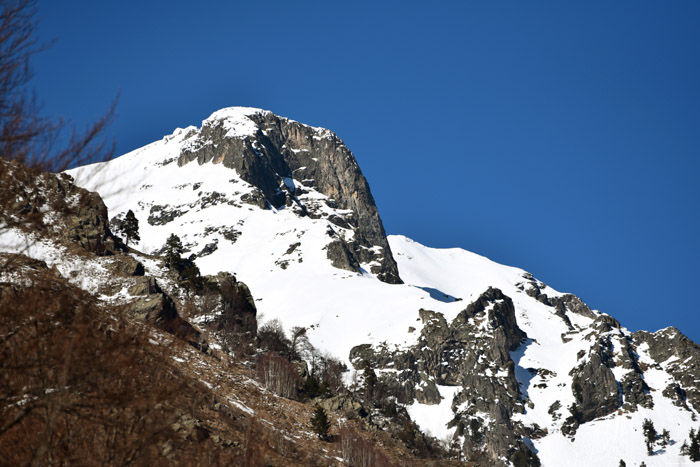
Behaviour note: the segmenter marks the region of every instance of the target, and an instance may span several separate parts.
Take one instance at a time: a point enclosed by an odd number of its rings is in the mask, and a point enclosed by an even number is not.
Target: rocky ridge
[[[614,318],[591,310],[578,297],[568,294],[548,297],[545,285],[526,273],[515,289],[545,306],[568,330],[559,336],[565,345],[581,337],[575,365],[568,371],[568,384],[560,383],[559,398],[546,407],[549,420],[546,427],[530,421],[528,415],[540,402],[536,392],[557,381],[557,373],[547,366],[518,368],[528,347],[538,345],[519,327],[513,300],[499,289],[489,288],[449,322],[442,313],[421,309],[418,314],[423,325],[417,343],[408,349],[383,345],[361,344],[351,350],[350,359],[358,370],[369,365],[377,370],[384,384],[393,388],[392,394],[410,408],[414,404],[436,405],[449,402],[453,416],[447,425],[455,428],[451,439],[458,442],[467,459],[492,465],[539,465],[537,441],[557,431],[573,441],[580,426],[594,421],[654,408],[653,389],[647,384],[648,370],[664,370],[669,377],[663,389],[663,397],[684,409],[692,420],[698,412],[694,377],[700,348],[673,327],[654,333],[643,332],[629,333]],[[584,317],[588,323],[586,327],[576,324],[575,316]]]
[[[416,345],[409,349],[391,351],[385,347],[376,349],[366,345],[355,347],[351,352],[350,359],[358,369],[367,362],[378,370],[391,370],[383,375],[388,384],[398,386],[395,391],[402,396],[398,399],[410,403],[439,404],[442,398],[438,386],[458,388],[451,403],[455,416],[449,424],[456,428],[454,436],[463,440],[462,447],[468,458],[502,465],[502,460],[521,457],[525,459],[533,456],[516,433],[516,428],[512,422],[513,414],[523,412],[522,396],[514,371],[514,363],[509,352],[516,350],[528,337],[516,324],[513,302],[498,289],[489,288],[475,301],[470,304],[448,324],[443,315],[429,310],[419,310],[419,316],[424,325]]]

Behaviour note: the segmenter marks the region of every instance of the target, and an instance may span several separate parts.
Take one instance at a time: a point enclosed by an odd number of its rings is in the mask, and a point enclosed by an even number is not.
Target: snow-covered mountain
[[[543,466],[617,465],[621,458],[629,465],[680,465],[691,462],[679,453],[690,429],[700,427],[700,348],[672,327],[655,333],[629,332],[610,316],[588,308],[578,297],[553,290],[523,270],[499,264],[462,249],[433,249],[401,236],[386,236],[369,188],[351,152],[332,131],[304,125],[256,108],[228,108],[216,112],[197,127],[182,128],[160,140],[113,160],[68,171],[77,185],[99,193],[116,222],[132,209],[140,223],[140,241],[133,247],[147,254],[158,254],[171,233],[178,235],[204,275],[227,271],[247,283],[264,320],[279,319],[286,328],[305,327],[312,345],[358,368],[368,361],[424,431],[459,444],[466,457],[496,465],[534,465],[537,457]],[[670,442],[653,444],[650,456],[642,434],[643,420],[650,419],[659,433],[668,429]]]

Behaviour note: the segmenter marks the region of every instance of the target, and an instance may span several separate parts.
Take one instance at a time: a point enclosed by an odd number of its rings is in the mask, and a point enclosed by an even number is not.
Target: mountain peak
[[[211,114],[207,119],[203,120],[202,127],[209,126],[214,126],[221,123],[227,131],[226,137],[240,137],[253,136],[259,128],[250,117],[254,115],[260,115],[271,114],[271,112],[262,109],[247,107],[234,106],[220,109]]]
[[[401,283],[397,267],[369,186],[352,153],[342,141],[329,130],[308,126],[265,110],[246,107],[231,107],[218,110],[202,122],[202,126],[179,129],[164,139],[110,162],[72,171],[80,183],[101,191],[109,205],[111,192],[125,204],[109,206],[113,215],[124,215],[129,208],[154,228],[170,232],[174,226],[190,224],[195,216],[201,221],[202,212],[226,202],[232,208],[228,220],[240,218],[240,210],[233,209],[241,203],[272,213],[283,210],[314,225],[324,239],[322,246],[332,266],[362,274],[369,273],[387,283]],[[210,226],[209,234],[193,231],[189,241],[199,249],[219,238],[212,229],[239,229],[227,224]],[[156,178],[161,189],[173,190],[172,195],[160,199],[161,192],[148,199]],[[194,187],[186,197],[183,192],[184,185]],[[134,173],[145,174],[135,181]],[[144,170],[135,170],[135,163]],[[310,227],[299,228],[308,232]]]
[[[255,335],[257,316],[264,314],[286,339],[282,328],[302,330],[311,347],[289,358],[317,365],[316,350],[346,361],[356,372],[347,376],[346,401],[361,394],[368,424],[379,423],[383,431],[398,433],[409,419],[424,431],[450,441],[450,447],[466,458],[494,465],[602,465],[619,458],[636,465],[643,461],[666,465],[682,462],[682,445],[700,413],[700,347],[674,328],[630,333],[614,317],[592,310],[577,296],[558,292],[521,269],[504,266],[462,249],[431,249],[402,236],[386,236],[366,182],[351,152],[339,138],[261,110],[227,109],[198,128],[192,126],[114,161],[73,170],[75,185],[67,175],[39,175],[9,166],[5,172],[12,182],[4,183],[5,221],[35,221],[33,232],[12,228],[0,229],[0,251],[25,252],[34,260],[20,263],[24,270],[57,270],[65,280],[104,303],[116,305],[167,330],[185,329],[184,339],[200,348],[233,350]],[[115,226],[129,209],[138,218],[141,239],[126,251],[107,229],[108,222]],[[165,241],[174,233],[181,238],[182,264],[159,260]],[[640,430],[651,421],[664,438],[644,439]],[[362,378],[375,371],[377,390],[369,390]],[[199,278],[197,270],[211,282],[181,283],[187,277]],[[22,287],[33,282],[0,275]],[[75,189],[77,184],[103,195],[104,205],[96,194]],[[260,352],[276,350],[260,339]],[[348,406],[327,400],[329,410]],[[241,131],[245,125],[254,125],[255,131]]]
[[[209,117],[202,121],[202,127],[216,125],[222,122],[230,132],[226,135],[229,137],[238,137],[253,136],[258,129],[266,131],[258,125],[267,118],[273,118],[314,130],[315,132],[336,136],[331,130],[321,127],[316,127],[276,114],[271,111],[259,108],[239,106],[233,106],[220,109],[212,113]]]

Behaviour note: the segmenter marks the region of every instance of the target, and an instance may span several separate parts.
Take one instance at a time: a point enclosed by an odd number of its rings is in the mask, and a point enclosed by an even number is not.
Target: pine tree
[[[370,362],[366,359],[363,363],[363,371],[365,390],[365,398],[370,402],[374,400],[374,396],[378,380],[376,374],[371,366]]]
[[[661,439],[661,445],[662,447],[666,447],[670,442],[670,433],[667,429],[663,429],[662,432],[660,439]]]
[[[296,326],[291,328],[291,357],[296,359],[300,358],[301,353],[303,349],[308,347],[309,343],[307,335],[307,329],[303,327]]]
[[[687,443],[688,442],[684,440],[682,445],[681,446],[680,450],[680,454],[685,456],[689,455],[689,447]]]
[[[304,396],[310,399],[317,397],[322,394],[322,389],[320,380],[314,375],[312,374],[307,377],[302,386],[302,392]]]
[[[691,461],[695,462],[700,460],[700,431],[696,434],[692,428],[690,434],[690,444],[688,450],[688,454]]]
[[[654,452],[653,447],[657,437],[657,433],[654,426],[652,421],[648,419],[645,419],[642,426],[648,455],[653,455]]]
[[[202,289],[205,283],[204,277],[202,279],[201,273],[198,267],[194,262],[195,256],[191,255],[186,261],[182,261],[182,259],[176,259],[176,261],[184,264],[180,272],[180,276],[183,281],[183,285],[188,292],[198,291]]]
[[[121,225],[121,229],[122,233],[126,236],[126,245],[128,246],[130,240],[140,241],[139,230],[139,224],[138,220],[132,210],[129,210],[126,215],[124,220]]]
[[[178,264],[182,261],[182,254],[184,250],[181,240],[176,234],[171,234],[169,238],[168,238],[164,247],[164,253],[167,265],[170,269]]]
[[[619,463],[619,467],[626,467],[626,462],[625,464],[624,460],[621,459]]]
[[[317,406],[313,416],[311,420],[311,425],[314,432],[318,435],[319,439],[324,440],[328,440],[328,433],[331,424],[323,407]]]

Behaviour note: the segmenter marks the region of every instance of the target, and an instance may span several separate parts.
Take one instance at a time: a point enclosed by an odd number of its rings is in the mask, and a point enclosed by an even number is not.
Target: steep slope
[[[444,314],[446,324],[451,323],[447,339],[440,335],[440,323],[435,320],[422,329],[422,341],[409,350],[424,367],[411,371],[450,397],[439,405],[451,404],[451,411],[444,412],[443,421],[454,415],[453,426],[467,449],[491,448],[497,441],[486,447],[490,433],[499,432],[512,419],[512,430],[534,449],[543,465],[607,465],[622,458],[630,465],[683,465],[689,458],[680,456],[680,448],[690,429],[697,428],[698,401],[695,396],[699,347],[672,328],[653,333],[630,333],[611,317],[591,310],[573,295],[559,293],[537,281],[524,271],[499,265],[460,249],[437,250],[428,248],[402,237],[389,237],[405,282],[439,290],[448,297],[463,297],[469,302],[477,298],[478,291],[494,286],[503,296],[487,292],[458,314]],[[667,428],[674,443],[664,447],[656,444],[653,457],[647,455],[641,430],[645,417],[652,420],[659,432]],[[511,361],[499,364],[498,355],[506,359],[508,330],[527,334],[516,350],[508,352]],[[441,413],[439,408],[431,410],[416,404],[409,410],[419,422],[429,426],[433,415]],[[513,302],[516,324],[498,318],[494,304]],[[406,360],[404,349],[387,358],[390,371],[396,371],[400,362]],[[456,380],[465,390],[455,393],[450,389]],[[457,333],[460,321],[473,328]]]
[[[348,149],[330,132],[283,119],[263,110],[233,108],[216,112],[198,128],[190,127],[110,162],[70,171],[77,183],[100,193],[116,219],[133,209],[142,226],[139,248],[150,253],[159,252],[170,233],[177,233],[205,275],[227,270],[246,280],[255,298],[258,311],[268,319],[278,318],[288,327],[305,327],[312,344],[360,369],[370,364],[396,401],[405,406],[421,427],[459,447],[466,457],[495,465],[580,465],[645,462],[651,466],[687,462],[679,450],[699,411],[697,386],[700,349],[674,329],[652,333],[630,333],[610,316],[591,310],[577,297],[555,291],[520,269],[504,266],[462,249],[432,249],[396,235],[386,238],[366,183]],[[645,417],[653,421],[658,431],[668,429],[672,443],[655,443],[649,456],[640,430]]]
[[[184,287],[175,268],[165,267],[162,259],[128,249],[108,228],[107,209],[99,196],[76,186],[68,175],[46,173],[0,158],[0,403],[0,451],[3,465],[75,464],[80,465],[343,465],[359,459],[378,465],[455,465],[449,461],[428,461],[414,457],[402,444],[385,433],[368,432],[362,424],[330,414],[333,443],[322,441],[309,428],[313,406],[272,394],[251,375],[252,360],[241,360],[218,350],[233,341],[237,351],[247,346],[256,330],[254,301],[247,287],[229,274],[217,274],[205,288]],[[180,312],[199,321],[209,310],[217,315],[203,323],[213,332],[206,335],[180,316]]]
[[[193,251],[201,256],[225,243],[234,243],[248,216],[240,208],[246,205],[276,212],[280,210],[293,212],[295,216],[319,221],[313,225],[326,227],[317,233],[324,238],[327,255],[335,267],[357,272],[367,270],[386,283],[401,283],[370,189],[352,154],[338,137],[330,131],[301,124],[261,110],[245,108],[231,108],[220,110],[204,121],[201,128],[190,127],[178,130],[172,135],[109,163],[109,170],[101,174],[102,167],[82,168],[71,172],[79,180],[90,180],[84,185],[92,189],[98,187],[114,213],[123,212],[122,207],[128,205],[145,225],[152,227],[145,231],[143,248],[151,250],[160,246],[162,232],[178,231],[191,243],[211,245],[207,251]],[[223,216],[235,218],[227,231],[202,230],[198,224]],[[248,227],[246,231],[266,232],[271,229]],[[140,204],[132,206],[134,197],[144,200]],[[196,241],[188,235],[202,236]]]

